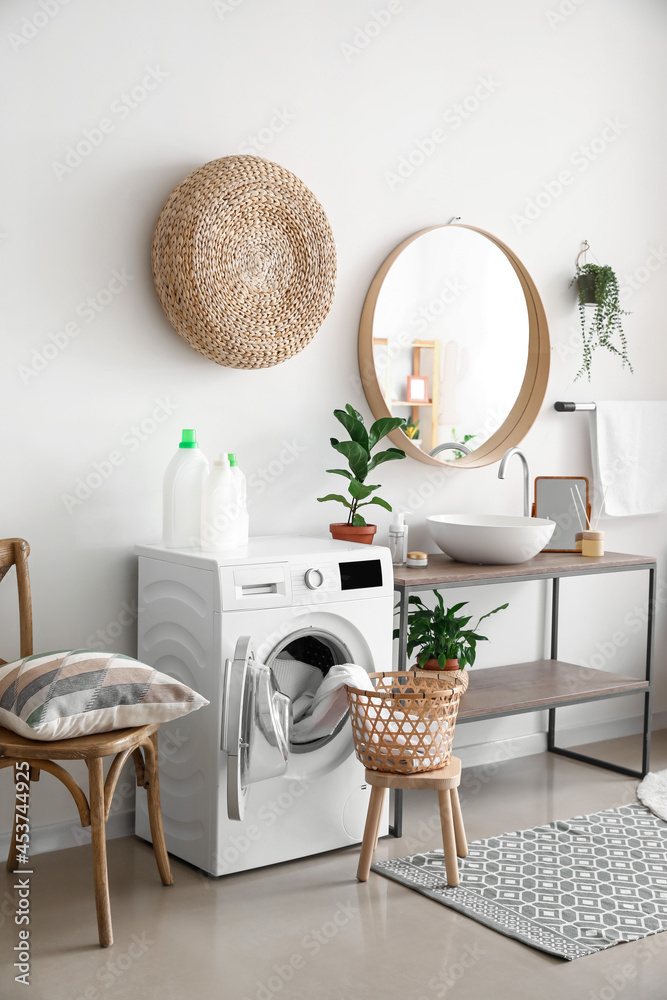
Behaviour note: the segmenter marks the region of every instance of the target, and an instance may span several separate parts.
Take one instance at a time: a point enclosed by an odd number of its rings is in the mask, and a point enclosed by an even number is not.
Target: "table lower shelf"
[[[650,684],[644,679],[638,680],[609,672],[555,660],[550,659],[479,670],[472,669],[469,673],[469,687],[461,702],[458,714],[458,722],[521,713],[646,691]]]

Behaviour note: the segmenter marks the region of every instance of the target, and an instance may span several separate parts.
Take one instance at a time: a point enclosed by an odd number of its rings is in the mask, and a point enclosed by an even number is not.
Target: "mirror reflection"
[[[372,327],[372,356],[379,389],[391,415],[406,418],[409,436],[426,454],[449,441],[463,443],[465,452],[479,448],[501,427],[518,398],[526,372],[529,340],[529,316],[523,287],[508,257],[496,244],[478,231],[452,224],[423,232],[401,251],[391,265],[378,291]],[[464,453],[452,449],[442,451],[437,458],[448,462]]]

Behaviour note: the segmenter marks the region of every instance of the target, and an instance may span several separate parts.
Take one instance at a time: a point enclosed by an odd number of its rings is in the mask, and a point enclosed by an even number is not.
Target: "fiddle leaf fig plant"
[[[620,357],[623,367],[627,366],[634,372],[628,356],[626,337],[622,326],[621,317],[630,313],[620,307],[620,293],[617,276],[611,266],[589,263],[580,267],[572,281],[576,281],[578,286],[578,303],[583,343],[583,358],[581,367],[575,377],[575,381],[585,374],[590,382],[593,352],[600,346]],[[586,306],[594,306],[589,325],[587,323]]]
[[[436,604],[433,609],[428,608],[418,596],[411,596],[408,602],[417,608],[408,614],[407,652],[410,657],[415,649],[419,649],[418,665],[421,669],[428,659],[437,659],[439,668],[445,669],[446,660],[457,659],[460,669],[474,664],[476,657],[476,644],[480,641],[488,641],[488,637],[479,634],[477,630],[484,619],[508,607],[508,602],[480,617],[474,626],[467,628],[473,616],[456,615],[468,602],[461,602],[445,610],[443,598],[439,591],[435,590]],[[396,628],[393,633],[394,638],[398,638],[400,630]]]
[[[366,523],[358,508],[373,504],[392,511],[391,505],[378,496],[371,497],[372,492],[380,488],[380,484],[368,484],[366,480],[369,474],[382,463],[405,458],[405,452],[393,446],[372,456],[370,455],[382,438],[396,429],[405,429],[404,418],[382,418],[374,422],[368,430],[365,426],[363,416],[348,403],[344,409],[334,409],[334,415],[348,433],[349,440],[330,439],[332,447],[347,459],[349,469],[328,469],[327,472],[347,478],[349,497],[332,493],[316,499],[320,502],[336,501],[343,504],[348,510],[347,524],[356,527],[364,527]]]

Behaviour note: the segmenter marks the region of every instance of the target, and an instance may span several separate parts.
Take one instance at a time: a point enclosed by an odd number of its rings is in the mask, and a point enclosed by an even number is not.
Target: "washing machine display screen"
[[[381,560],[363,560],[351,562],[343,562],[339,563],[341,582],[342,591],[381,587],[383,582],[382,577]]]

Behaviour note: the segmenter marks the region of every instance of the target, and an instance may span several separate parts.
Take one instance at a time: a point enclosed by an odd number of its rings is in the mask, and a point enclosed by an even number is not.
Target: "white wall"
[[[2,534],[30,540],[37,649],[83,645],[111,626],[110,649],[135,652],[135,627],[117,624],[136,595],[135,542],[159,539],[162,473],[184,427],[197,427],[205,453],[234,449],[250,478],[252,533],[325,532],[334,510],[314,501],[333,486],[327,474],[333,408],[348,401],[369,413],[357,378],[356,340],[359,315],[370,280],[389,250],[414,230],[458,216],[497,235],[512,247],[537,282],[549,318],[553,347],[551,377],[542,415],[523,443],[534,474],[591,474],[586,415],[556,415],[553,400],[665,397],[664,268],[644,269],[653,247],[664,253],[667,206],[664,182],[667,8],[657,0],[561,0],[528,0],[396,3],[368,1],[174,0],[4,1],[0,14],[3,138],[0,254],[2,258]],[[169,327],[154,292],[150,268],[150,238],[160,209],[171,189],[187,172],[211,159],[241,151],[279,114],[287,121],[258,152],[295,172],[313,190],[329,215],[338,246],[339,278],[332,312],[307,350],[274,369],[249,372],[220,368],[195,352]],[[583,238],[622,276],[637,274],[626,324],[634,377],[607,357],[596,357],[592,384],[571,384],[579,363],[574,292],[567,286]],[[562,656],[585,662],[644,598],[646,582],[634,576],[567,584]],[[542,583],[465,592],[481,611],[508,598],[512,608],[492,622],[481,666],[530,659],[543,653],[546,592]],[[420,509],[410,541],[430,549],[422,516],[435,511],[520,512],[521,485],[518,465],[502,483],[495,468],[453,472]],[[665,557],[665,515],[606,522],[608,548]],[[408,460],[383,468],[384,495],[402,506],[431,490],[424,466]],[[47,776],[32,796],[33,825],[75,823],[69,795]],[[537,734],[544,729],[542,716],[525,716],[461,730],[461,744]],[[62,499],[115,450],[124,461],[85,501],[69,510]],[[634,727],[640,704],[632,698],[573,712],[568,724],[623,717]],[[114,127],[69,173],[53,166],[105,117]],[[400,184],[387,176],[439,126],[447,138]],[[564,169],[573,179],[532,222],[522,222],[528,200],[550,189]],[[613,658],[618,668],[641,671],[642,637],[626,624],[629,641]],[[667,710],[664,670],[665,614],[659,608],[656,710]],[[106,288],[115,271],[125,276],[113,301],[92,318],[84,302]],[[444,115],[475,92],[483,80],[485,100],[457,127]],[[2,608],[3,656],[16,656],[13,607],[5,593]],[[601,135],[610,119],[619,133],[588,165],[580,150]],[[1,774],[1,831],[10,829],[10,774]],[[118,102],[147,76],[152,90],[133,108]],[[62,348],[38,372],[39,356],[56,334]],[[171,414],[151,424],[161,400]],[[380,511],[381,541],[389,516]],[[367,44],[358,29],[370,23]],[[271,486],[259,477],[271,468]]]

